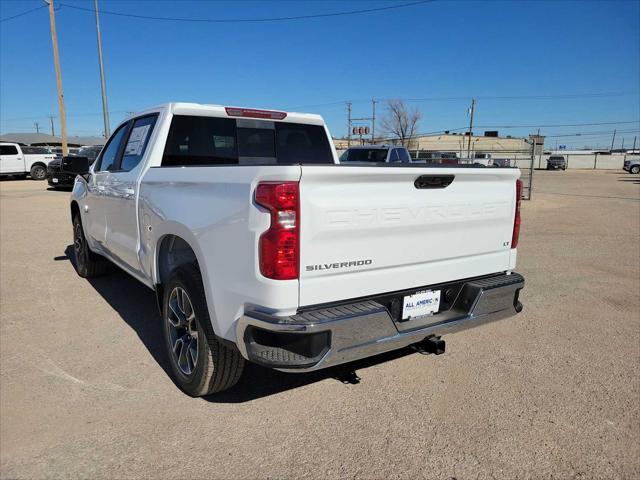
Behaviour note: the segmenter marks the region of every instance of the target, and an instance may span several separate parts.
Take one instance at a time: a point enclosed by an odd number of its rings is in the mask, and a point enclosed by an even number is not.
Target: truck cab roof
[[[136,116],[161,111],[168,111],[175,115],[191,115],[230,118],[239,118],[244,117],[264,120],[292,122],[296,123],[316,125],[324,125],[325,123],[323,119],[320,115],[307,113],[295,112],[281,110],[261,109],[250,107],[227,106],[215,104],[204,104],[180,102],[172,102],[155,106],[136,113]]]

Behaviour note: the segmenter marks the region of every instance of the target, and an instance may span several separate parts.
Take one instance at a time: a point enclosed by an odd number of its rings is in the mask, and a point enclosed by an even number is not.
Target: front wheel
[[[33,165],[30,171],[30,175],[33,180],[44,180],[46,177],[46,169],[44,166],[40,165]]]
[[[633,174],[637,174],[640,173],[640,165],[635,165],[630,168],[629,172]]]
[[[244,367],[244,360],[237,348],[222,343],[217,339],[210,321],[203,284],[199,270],[193,265],[182,265],[172,272],[168,282],[164,285],[163,310],[163,332],[174,380],[178,387],[190,396],[196,397],[222,391],[232,387],[238,382]]]

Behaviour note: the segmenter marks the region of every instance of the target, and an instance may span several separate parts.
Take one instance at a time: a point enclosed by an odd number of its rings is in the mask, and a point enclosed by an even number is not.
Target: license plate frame
[[[437,313],[439,309],[440,303],[441,290],[422,290],[403,297],[403,305],[401,317],[402,321],[405,321],[420,317],[431,316]]]

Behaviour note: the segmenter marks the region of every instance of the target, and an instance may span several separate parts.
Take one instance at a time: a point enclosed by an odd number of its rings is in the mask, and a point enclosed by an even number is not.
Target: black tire
[[[164,285],[162,326],[165,345],[174,380],[177,386],[188,395],[197,397],[226,390],[235,385],[241,377],[245,362],[237,348],[221,343],[217,338],[212,327],[206,302],[206,298],[200,272],[196,266],[189,264],[176,268],[170,275],[168,282]],[[194,316],[190,328],[182,327],[176,328],[169,320],[170,311],[174,312],[169,305],[174,291],[178,292],[183,291],[187,294]],[[195,356],[198,360],[193,364],[193,356],[181,366],[180,358],[186,348],[185,360],[190,353],[192,343],[186,346],[183,340],[176,349],[180,353],[174,352],[174,346],[179,345],[174,340],[184,332],[190,339],[189,331],[195,332],[197,328],[197,348]],[[186,313],[190,308],[186,308],[182,313]],[[186,374],[184,369],[192,371]],[[184,328],[179,333],[177,328]]]
[[[633,174],[637,174],[640,173],[640,165],[633,165],[629,170],[629,172]]]
[[[47,171],[45,166],[36,164],[32,166],[30,171],[30,175],[32,180],[38,180],[38,181],[46,179]]]
[[[73,247],[75,255],[75,269],[79,276],[85,278],[92,278],[100,276],[106,273],[110,266],[108,261],[103,257],[91,251],[86,241],[80,217],[77,213],[73,218]]]

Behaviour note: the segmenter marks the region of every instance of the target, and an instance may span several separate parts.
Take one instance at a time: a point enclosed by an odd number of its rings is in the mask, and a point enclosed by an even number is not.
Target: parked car
[[[636,174],[640,173],[640,160],[625,160],[624,163],[623,169],[628,172],[634,174]]]
[[[62,157],[50,161],[47,170],[47,180],[49,185],[55,189],[64,188],[72,188],[74,181],[76,175],[63,172],[61,168],[62,161]],[[87,157],[89,165],[92,165],[100,152],[103,146],[88,146],[86,147],[82,147],[75,152],[69,154],[72,156]]]
[[[475,153],[474,156],[473,163],[477,165],[479,164],[484,166],[486,167],[493,166],[494,164],[491,153]]]
[[[517,314],[522,308],[518,294],[525,284],[522,276],[514,272],[520,226],[521,185],[518,169],[494,169],[489,176],[481,169],[439,168],[416,164],[403,168],[376,168],[369,165],[340,165],[322,117],[316,115],[220,106],[173,103],[147,110],[128,119],[116,129],[91,168],[84,157],[64,157],[63,170],[77,175],[70,200],[75,267],[82,278],[100,275],[111,261],[155,292],[162,318],[161,329],[175,383],[189,395],[198,396],[227,389],[238,381],[246,361],[289,372],[304,372],[341,364],[410,345],[429,352],[443,353],[442,333],[469,328]],[[78,314],[91,315],[90,306]]]
[[[340,163],[356,162],[357,163],[409,163],[412,161],[409,152],[405,147],[389,145],[366,145],[362,146],[356,146],[348,148],[340,157]]]
[[[23,146],[16,143],[8,143],[2,142],[0,145],[0,176],[13,176],[25,178],[29,175],[34,180],[45,180],[47,171],[47,164],[55,158],[55,155],[48,153],[45,149]]]
[[[564,156],[560,155],[551,155],[547,161],[547,170],[555,170],[559,169],[566,170],[567,166]]]

